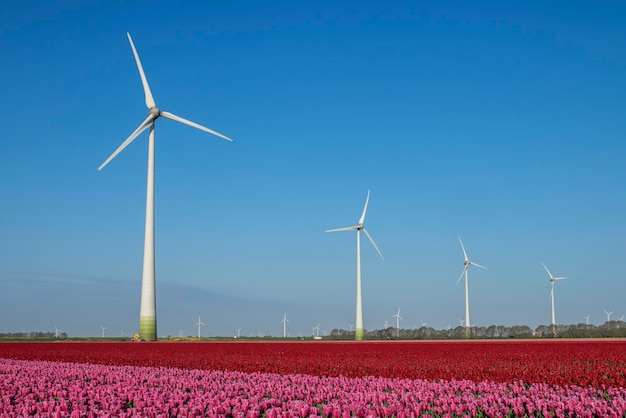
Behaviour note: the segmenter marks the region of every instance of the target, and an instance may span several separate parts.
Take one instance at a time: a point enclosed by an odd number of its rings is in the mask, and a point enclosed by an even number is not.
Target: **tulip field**
[[[489,416],[535,416],[539,417],[600,416],[626,416],[626,341],[557,341],[392,342],[235,342],[77,343],[65,342],[43,343],[0,343],[0,417],[40,416],[48,417],[151,416],[295,417],[316,416],[336,417]]]

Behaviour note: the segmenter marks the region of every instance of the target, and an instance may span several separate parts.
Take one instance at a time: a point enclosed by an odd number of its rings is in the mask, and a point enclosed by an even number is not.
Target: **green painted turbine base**
[[[364,338],[364,329],[362,328],[357,328],[355,331],[355,341],[362,341]]]
[[[141,340],[149,341],[153,341],[157,340],[157,333],[156,316],[141,316],[140,319],[139,329],[139,333]]]

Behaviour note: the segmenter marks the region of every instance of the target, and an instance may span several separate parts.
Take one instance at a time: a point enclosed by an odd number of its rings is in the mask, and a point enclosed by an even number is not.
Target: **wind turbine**
[[[201,320],[199,315],[199,317],[198,322],[195,324],[193,325],[198,327],[198,338],[201,338],[201,332],[200,334],[201,328],[201,326],[205,326],[207,324],[204,324]]]
[[[154,235],[154,149],[156,120],[161,117],[181,123],[231,141],[231,139],[215,131],[166,111],[162,111],[157,107],[149,86],[139,57],[129,32],[127,34],[139,72],[144,91],[146,105],[149,110],[147,118],[137,128],[101,165],[98,170],[103,168],[145,130],[149,128],[148,166],[146,204],[146,211],[143,265],[139,333],[142,340],[157,340],[155,280]]]
[[[349,331],[351,332],[353,330],[354,324],[350,324],[349,322],[348,326],[349,324]]]
[[[355,340],[363,340],[364,332],[363,323],[362,302],[361,279],[361,260],[360,231],[362,230],[370,241],[382,259],[385,259],[372,238],[365,228],[364,223],[370,195],[370,189],[368,192],[364,208],[361,216],[357,225],[349,227],[338,228],[325,231],[327,232],[356,231],[357,233],[357,280],[356,301]]]
[[[286,338],[287,335],[286,330],[286,324],[291,321],[289,321],[286,316],[286,312],[285,311],[283,319],[281,321],[283,324],[283,338]]]
[[[180,339],[184,338],[184,334],[185,330],[179,329],[179,338],[182,338]]]
[[[465,320],[463,320],[459,318],[458,320],[460,324],[461,328],[462,327],[464,326]]]
[[[487,268],[469,260],[465,248],[459,235],[459,241],[463,251],[464,257],[464,268],[461,274],[457,280],[457,285],[463,276],[465,276],[465,319],[466,337],[469,338],[471,326],[470,322],[469,303],[468,278],[468,269],[470,265],[472,265],[483,269]]]
[[[234,330],[237,331],[237,338],[240,338],[240,334],[241,328],[238,328]]]
[[[551,304],[552,320],[551,325],[553,336],[556,336],[556,323],[555,318],[554,295],[554,285],[555,281],[560,280],[567,279],[567,277],[554,277],[546,265],[543,262],[541,263],[548,274],[550,279],[551,286],[551,290],[550,294]]]
[[[396,318],[396,322],[397,336],[399,339],[400,331],[399,324],[402,319],[401,315],[400,314],[400,306],[397,313],[398,314],[396,314],[392,316]]]
[[[428,324],[421,320],[420,319],[421,327],[427,327]]]
[[[101,324],[100,327],[102,331],[102,338],[105,338],[105,330],[109,328],[107,327],[103,327]]]
[[[55,328],[55,338],[59,339],[58,338],[59,336],[59,332],[63,331],[62,330],[58,328],[56,327],[58,326],[53,327]]]
[[[607,329],[610,329],[610,315],[615,311],[608,312],[605,310],[603,310],[607,316]]]
[[[385,330],[389,328],[390,326],[388,323],[387,319],[385,319],[384,328]]]
[[[317,326],[312,327],[315,335],[317,337],[319,337],[320,328],[320,324],[318,322]]]
[[[583,318],[585,318],[586,327],[587,326],[589,326],[589,322],[590,314],[589,314]]]

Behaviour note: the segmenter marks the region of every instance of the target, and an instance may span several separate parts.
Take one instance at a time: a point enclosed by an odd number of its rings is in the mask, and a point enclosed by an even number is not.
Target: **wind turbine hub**
[[[151,108],[150,109],[148,114],[153,116],[153,120],[157,119],[161,114],[161,112],[159,108],[155,106]]]
[[[464,265],[468,266],[468,265],[472,264],[468,261],[464,261]]]

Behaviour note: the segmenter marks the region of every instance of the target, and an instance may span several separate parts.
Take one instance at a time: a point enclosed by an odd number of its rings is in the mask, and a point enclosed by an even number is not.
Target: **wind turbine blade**
[[[557,278],[553,278],[553,280],[563,280],[569,278],[567,277],[555,277]]]
[[[459,235],[458,237],[459,241],[462,248],[462,249],[464,256],[464,260],[469,262],[467,254],[461,239]]]
[[[552,274],[547,267],[542,261],[541,263],[548,274],[550,278],[550,279],[554,280],[554,278]]]
[[[382,260],[384,260],[384,258],[381,252],[377,246],[373,239],[364,227],[363,229],[362,229],[363,231],[370,241],[376,250],[379,254]]]
[[[473,262],[468,262],[472,265],[483,269],[487,269],[487,268],[483,266]]]
[[[333,229],[327,230],[324,232],[335,232],[346,231],[357,230],[358,228],[358,226],[354,226],[350,227],[345,227]]]
[[[458,284],[465,273],[468,267],[469,266],[465,265],[463,270],[461,274],[458,279],[457,278],[456,284]]]
[[[155,102],[151,93],[144,71],[142,65],[135,47],[131,37],[127,31],[127,34],[136,62],[140,75],[144,90],[145,96],[145,102],[148,109],[155,107]]]
[[[127,146],[140,134],[146,129],[152,125],[153,121],[153,116],[149,115],[143,123],[121,144],[101,165],[98,169],[99,171],[103,168],[116,156]]]
[[[166,111],[161,111],[161,116],[166,118],[172,120],[176,121],[206,132],[222,138],[231,142],[234,140],[220,133],[203,126],[196,123],[183,118]]]
[[[368,205],[370,194],[370,190],[368,190],[368,192],[366,200],[362,214],[359,221],[359,225],[362,225],[364,222]]]

